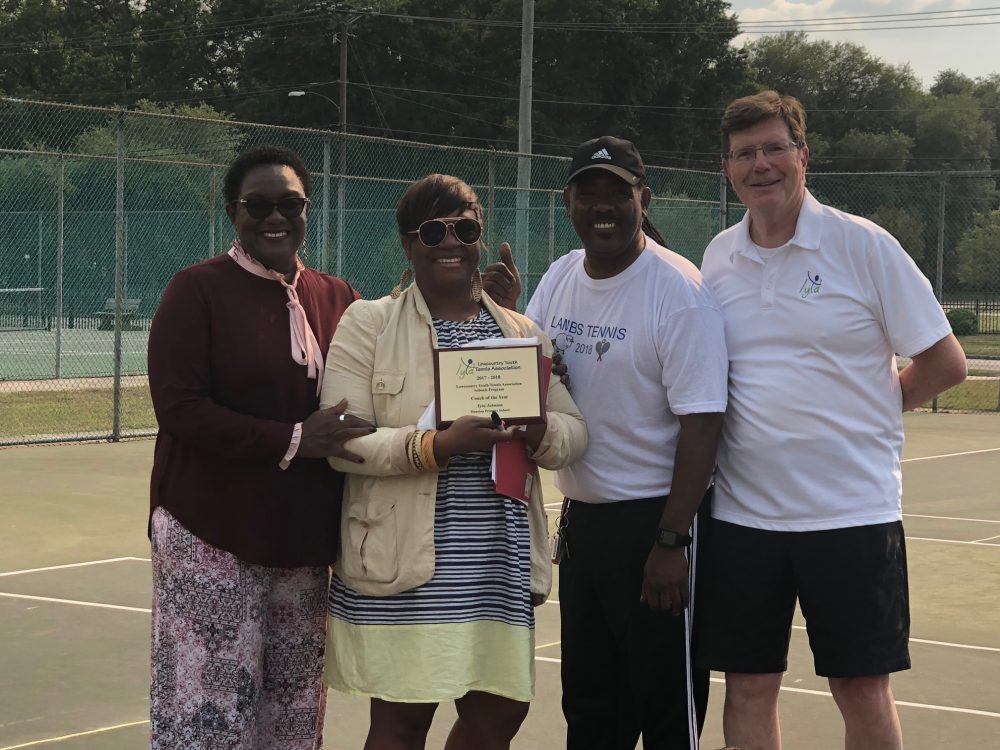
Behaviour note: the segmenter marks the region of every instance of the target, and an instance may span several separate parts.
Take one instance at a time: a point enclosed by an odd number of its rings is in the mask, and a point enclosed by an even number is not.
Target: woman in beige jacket
[[[537,336],[550,357],[552,345],[525,316],[499,307],[480,289],[479,270],[482,211],[473,189],[457,178],[433,174],[409,186],[396,211],[403,250],[413,269],[416,284],[379,300],[355,302],[345,313],[330,345],[321,404],[347,399],[349,412],[378,426],[376,432],[346,444],[363,462],[330,459],[333,466],[347,474],[342,517],[341,550],[330,591],[326,662],[326,682],[335,689],[371,698],[371,725],[365,749],[422,748],[438,702],[454,699],[458,715],[445,748],[506,748],[526,715],[534,688],[534,606],[544,601],[552,585],[546,519],[536,468],[529,504],[497,494],[489,474],[493,444],[523,438],[534,463],[549,470],[566,466],[584,453],[587,437],[583,420],[564,385],[554,376],[548,385],[546,422],[521,431],[496,429],[490,419],[464,415],[442,430],[419,430],[416,424],[434,397],[433,347],[452,348],[479,339]]]

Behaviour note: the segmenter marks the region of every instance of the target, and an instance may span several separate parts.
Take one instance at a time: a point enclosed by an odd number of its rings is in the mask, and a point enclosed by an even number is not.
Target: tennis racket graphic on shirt
[[[598,355],[598,361],[602,361],[603,354],[607,353],[610,347],[610,344],[607,340],[603,339],[596,344],[596,351]]]

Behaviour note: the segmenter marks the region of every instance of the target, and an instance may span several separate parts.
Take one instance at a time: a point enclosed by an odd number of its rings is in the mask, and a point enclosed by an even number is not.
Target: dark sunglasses
[[[240,199],[234,202],[243,205],[248,213],[252,218],[260,220],[269,217],[276,208],[283,217],[290,219],[295,218],[301,215],[306,205],[310,202],[308,198],[294,197],[286,197],[276,202],[258,198]]]
[[[478,220],[471,218],[460,218],[456,220],[432,219],[425,221],[414,231],[406,232],[408,236],[416,235],[422,244],[428,247],[435,247],[444,241],[450,228],[459,242],[465,245],[475,245],[482,236],[482,225]]]

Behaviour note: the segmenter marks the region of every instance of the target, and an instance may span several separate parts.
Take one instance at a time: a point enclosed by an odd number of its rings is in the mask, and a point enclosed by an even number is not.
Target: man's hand
[[[502,243],[500,247],[500,254],[501,262],[488,265],[482,275],[484,291],[499,305],[508,309],[516,310],[517,299],[521,296],[522,286],[520,276],[513,260],[511,246],[507,243]]]
[[[670,609],[675,616],[680,615],[689,604],[688,575],[688,566],[684,548],[669,549],[658,545],[654,545],[647,559],[644,570],[644,577],[640,601],[647,603],[652,610],[657,611]]]
[[[563,360],[562,355],[558,352],[554,352],[552,358],[552,364],[551,373],[557,376],[567,390],[570,390],[570,380],[568,371],[568,367]]]
[[[345,398],[335,406],[316,411],[303,422],[300,442],[296,455],[305,458],[320,458],[332,456],[358,463],[364,463],[363,458],[345,449],[344,442],[376,432],[375,427],[366,421],[354,416],[345,414],[348,403]]]

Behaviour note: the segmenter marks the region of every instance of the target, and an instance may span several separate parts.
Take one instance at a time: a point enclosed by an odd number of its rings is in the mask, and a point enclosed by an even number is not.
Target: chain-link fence
[[[299,153],[312,171],[314,184],[308,224],[306,263],[349,280],[366,297],[382,296],[394,285],[405,263],[394,224],[395,205],[407,184],[431,171],[458,175],[475,187],[485,208],[487,248],[510,241],[525,284],[525,301],[550,262],[579,243],[562,207],[562,189],[568,164],[565,159],[386,140],[332,132],[0,99],[0,444],[80,439],[113,439],[154,433],[155,424],[145,380],[145,353],[149,322],[169,279],[180,268],[227,251],[233,236],[222,198],[222,179],[228,162],[246,147],[264,143],[288,146]],[[995,174],[813,174],[809,185],[821,200],[877,221],[899,237],[934,283],[946,306],[970,310],[976,324],[964,340],[978,378],[969,398],[942,400],[941,408],[997,410],[1000,348],[1000,227]],[[743,212],[729,200],[723,178],[716,173],[650,168],[648,181],[655,197],[649,215],[670,246],[696,263],[713,235]],[[517,190],[519,163],[530,172],[530,189]]]

